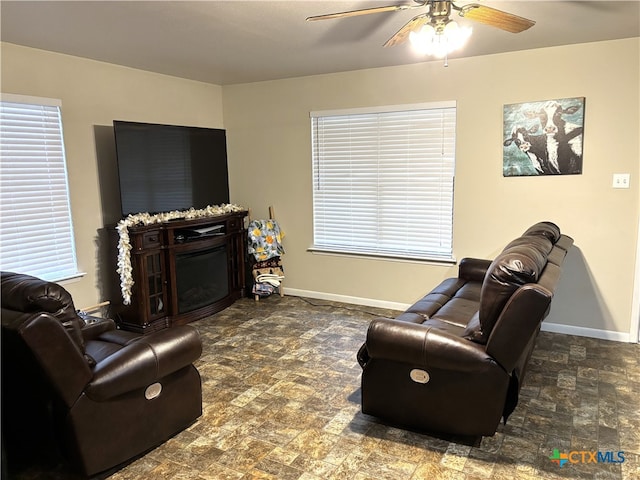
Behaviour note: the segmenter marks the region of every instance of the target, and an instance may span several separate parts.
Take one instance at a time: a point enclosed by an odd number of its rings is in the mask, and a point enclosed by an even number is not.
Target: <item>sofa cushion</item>
[[[458,324],[454,322],[450,322],[445,320],[439,319],[430,319],[421,324],[425,327],[430,327],[439,331],[447,332],[449,334],[459,337],[464,333],[465,327]]]
[[[450,324],[456,325],[464,329],[478,309],[479,302],[476,300],[454,297],[435,314],[430,318]]]
[[[402,312],[399,316],[395,317],[395,320],[409,323],[420,324],[424,323],[429,317],[424,314],[408,312]]]
[[[491,264],[485,276],[481,292],[479,315],[481,333],[476,340],[485,344],[503,308],[515,290],[523,284],[536,282],[546,263],[546,256],[535,244],[514,244],[506,248]]]
[[[472,316],[478,309],[480,299],[481,283],[458,278],[448,278],[421,299],[415,303],[396,319],[402,321],[425,324],[429,319],[436,319],[444,325],[453,325],[464,329]],[[434,323],[429,325],[438,328],[439,323]]]
[[[415,303],[406,310],[405,313],[417,314],[428,318],[434,314],[451,299],[451,296],[438,293],[429,293]]]
[[[485,344],[487,342],[483,337],[482,330],[479,319],[479,311],[474,314],[474,315],[468,323],[466,327],[461,336],[473,342]]]

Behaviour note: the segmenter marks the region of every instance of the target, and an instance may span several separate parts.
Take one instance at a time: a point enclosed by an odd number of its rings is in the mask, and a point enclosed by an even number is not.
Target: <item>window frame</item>
[[[0,220],[2,224],[0,235],[0,261],[2,270],[28,274],[48,281],[59,282],[80,277],[85,274],[79,270],[72,213],[62,117],[62,101],[58,99],[2,93],[0,97],[2,112],[0,119],[0,147],[2,154],[2,164]],[[29,131],[19,132],[20,114],[25,115],[33,128]],[[40,108],[42,121],[38,126],[33,122]],[[19,112],[18,104],[29,105],[23,113]],[[32,205],[33,198],[37,199],[37,208]],[[34,193],[26,193],[27,188],[32,188]],[[19,163],[21,155],[25,163]],[[33,221],[26,221],[32,215]],[[30,145],[31,153],[26,147]],[[25,112],[33,112],[33,116]]]
[[[360,257],[371,257],[399,261],[414,261],[452,264],[456,262],[453,251],[453,222],[455,187],[457,101],[443,101],[426,103],[316,111],[310,112],[311,126],[312,187],[313,227],[312,245],[308,248],[309,252]],[[322,156],[318,130],[318,120],[329,117],[378,116],[404,114],[410,118],[415,114],[420,115],[422,111],[428,111],[430,115],[437,112],[446,112],[449,116],[447,127],[443,127],[443,139],[446,131],[446,141],[441,140],[443,152],[441,162],[447,164],[448,172],[444,175],[449,177],[436,183],[440,187],[445,185],[450,206],[444,209],[448,212],[448,222],[443,231],[445,236],[442,249],[415,251],[400,247],[393,251],[383,248],[381,249],[349,245],[327,244],[322,238],[318,241],[318,210],[320,166]],[[435,156],[427,154],[419,161],[408,161],[409,166],[429,163]],[[377,216],[384,216],[378,203],[375,208]],[[376,198],[384,197],[384,194],[377,193]],[[377,176],[384,180],[384,174]],[[434,177],[428,177],[432,183]],[[376,141],[380,143],[380,135]],[[352,161],[350,156],[346,162]],[[446,143],[446,154],[444,143]]]

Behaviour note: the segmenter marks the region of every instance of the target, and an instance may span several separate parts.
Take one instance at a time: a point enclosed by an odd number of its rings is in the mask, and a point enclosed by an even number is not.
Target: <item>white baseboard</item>
[[[409,308],[410,304],[391,302],[359,297],[348,296],[322,292],[304,290],[284,287],[284,291],[285,295],[289,295],[310,298],[339,302],[358,305],[374,307],[394,310],[403,311]]]
[[[374,299],[341,295],[329,293],[290,288],[285,287],[283,292],[287,295],[304,297],[337,302],[403,311],[409,308],[412,304],[384,301]],[[605,330],[543,322],[541,328],[542,331],[587,337],[628,343],[631,341],[628,333],[609,331]]]
[[[583,327],[549,323],[543,322],[541,328],[542,331],[587,337],[621,342],[630,343],[631,339],[628,333]]]

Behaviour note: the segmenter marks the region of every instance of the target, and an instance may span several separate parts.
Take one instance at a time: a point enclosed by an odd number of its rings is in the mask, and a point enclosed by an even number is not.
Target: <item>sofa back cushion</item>
[[[542,236],[550,240],[553,245],[560,239],[561,235],[560,230],[558,226],[551,222],[546,221],[544,222],[540,222],[535,224],[530,227],[523,233],[523,237],[530,236]]]
[[[545,257],[545,260],[553,248],[553,243],[546,236],[538,235],[524,235],[513,240],[504,247],[503,252],[507,251],[515,247],[523,246],[532,248]]]
[[[546,266],[548,256],[552,251],[554,246],[562,236],[559,227],[552,222],[544,221],[535,224],[530,227],[519,237],[510,242],[487,269],[482,286],[479,312],[474,322],[467,327],[464,336],[476,342],[486,344],[496,322],[507,302],[519,287],[528,283],[535,283]]]
[[[482,343],[486,343],[497,320],[505,305],[515,291],[524,284],[536,282],[545,266],[548,252],[543,242],[532,241],[526,242],[514,241],[504,249],[502,253],[495,258],[486,272],[481,291],[479,314],[478,318],[480,325],[480,335],[475,335],[474,340]]]

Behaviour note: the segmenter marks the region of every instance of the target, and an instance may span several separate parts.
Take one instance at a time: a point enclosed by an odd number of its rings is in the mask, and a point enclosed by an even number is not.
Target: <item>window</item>
[[[311,113],[312,133],[314,244],[311,250],[425,260],[452,261],[453,186],[454,182],[456,111],[455,102]]]
[[[67,176],[60,109],[61,103],[56,100],[3,94],[0,103],[0,222],[0,266],[3,270],[28,274],[52,281],[67,279],[78,275],[68,191]]]

